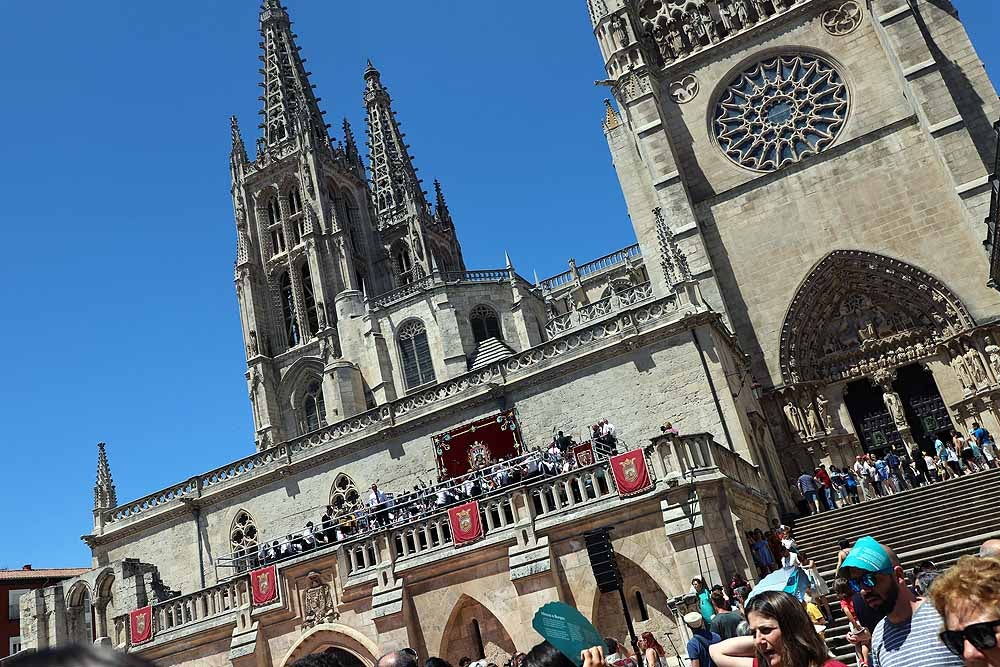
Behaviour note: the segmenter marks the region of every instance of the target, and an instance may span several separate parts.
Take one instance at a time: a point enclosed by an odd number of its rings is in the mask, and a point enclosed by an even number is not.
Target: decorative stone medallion
[[[669,93],[673,100],[679,104],[684,104],[694,99],[697,95],[700,89],[698,79],[692,74],[690,74],[670,84],[668,89]]]
[[[788,54],[769,58],[753,65],[734,78],[723,92],[714,111],[713,126],[717,140],[724,153],[739,166],[756,171],[769,172],[800,161],[809,155],[819,153],[833,143],[845,124],[849,105],[848,89],[839,72],[828,62],[816,56],[805,54]]]
[[[824,13],[821,20],[824,28],[833,36],[844,36],[850,34],[861,25],[863,17],[863,11],[855,0],[849,0],[838,7],[832,8]]]

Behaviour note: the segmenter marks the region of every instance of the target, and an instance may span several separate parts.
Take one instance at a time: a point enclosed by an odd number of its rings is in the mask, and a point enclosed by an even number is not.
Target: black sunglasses
[[[995,648],[998,642],[997,637],[997,628],[1000,628],[1000,620],[971,624],[967,626],[962,631],[950,630],[942,631],[939,636],[943,644],[956,656],[963,656],[965,640],[978,650],[983,651]]]

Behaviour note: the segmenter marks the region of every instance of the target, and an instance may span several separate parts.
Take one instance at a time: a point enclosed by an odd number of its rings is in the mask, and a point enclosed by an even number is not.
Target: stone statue
[[[626,48],[630,42],[628,30],[628,23],[624,16],[619,15],[614,21],[614,28],[619,40],[620,48]]]
[[[961,354],[957,354],[952,361],[952,365],[958,378],[966,392],[970,391],[974,389],[974,384],[966,361]]]
[[[255,330],[250,330],[249,335],[250,340],[249,349],[251,353],[251,356],[257,356],[259,353],[259,344],[257,338],[257,334]]]
[[[823,425],[828,432],[833,430],[832,420],[829,411],[829,400],[821,393],[816,395],[816,401],[819,411],[819,415]]]
[[[988,380],[983,363],[978,351],[974,348],[970,348],[965,355],[971,374],[976,386],[980,386],[988,384]]]
[[[317,317],[319,329],[325,329],[327,326],[326,311],[324,302],[318,301],[316,304]]]
[[[666,61],[670,61],[676,59],[676,54],[670,41],[668,32],[661,26],[657,25],[652,31],[653,39],[662,57]]]
[[[1000,347],[990,340],[987,340],[985,350],[988,356],[990,368],[993,374],[995,382],[1000,382]]]
[[[762,20],[767,18],[769,14],[768,10],[770,4],[768,0],[753,0],[754,7],[760,19]],[[771,8],[773,11],[773,5]]]
[[[698,39],[698,32],[695,26],[696,22],[700,26],[700,22],[692,19],[692,15],[689,11],[681,17],[681,27],[688,44],[688,53],[693,52],[700,47],[700,43]]]
[[[707,5],[702,5],[700,9],[700,17],[704,32],[707,36],[710,43],[715,43],[719,41],[719,33],[714,19]]]
[[[809,435],[812,436],[818,435],[824,431],[823,427],[820,422],[817,409],[814,403],[810,402],[806,412],[808,431]]]
[[[731,10],[732,14],[738,21],[741,28],[746,28],[752,23],[750,9],[750,0],[731,0]]]
[[[311,586],[303,595],[303,629],[311,628],[320,623],[329,623],[340,618],[329,586],[323,582],[320,573],[312,570],[308,575]]]
[[[734,22],[734,10],[730,0],[720,0],[718,7],[721,20],[724,28],[727,34],[732,34],[736,29],[736,25]]]
[[[783,410],[792,432],[801,435],[805,433],[805,426],[800,409],[793,400],[788,400],[784,405]]]
[[[895,424],[899,427],[908,427],[906,422],[901,399],[897,393],[890,391],[883,394],[883,399]]]

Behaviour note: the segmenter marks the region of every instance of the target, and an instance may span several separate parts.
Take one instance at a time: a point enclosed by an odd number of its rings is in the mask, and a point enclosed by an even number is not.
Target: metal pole
[[[619,591],[624,616],[627,628],[636,658],[641,667],[644,663],[644,659],[640,651],[638,644],[638,640],[635,633],[632,617],[628,608],[625,593],[623,587],[619,584],[618,593]]]

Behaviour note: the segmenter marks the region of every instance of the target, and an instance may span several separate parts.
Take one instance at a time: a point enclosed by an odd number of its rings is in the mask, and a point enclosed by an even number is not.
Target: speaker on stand
[[[598,588],[601,593],[619,592],[623,613],[630,638],[637,660],[641,660],[642,654],[639,648],[630,611],[629,611],[623,585],[623,579],[617,561],[610,534],[613,527],[603,527],[584,532],[584,539],[590,562]]]

